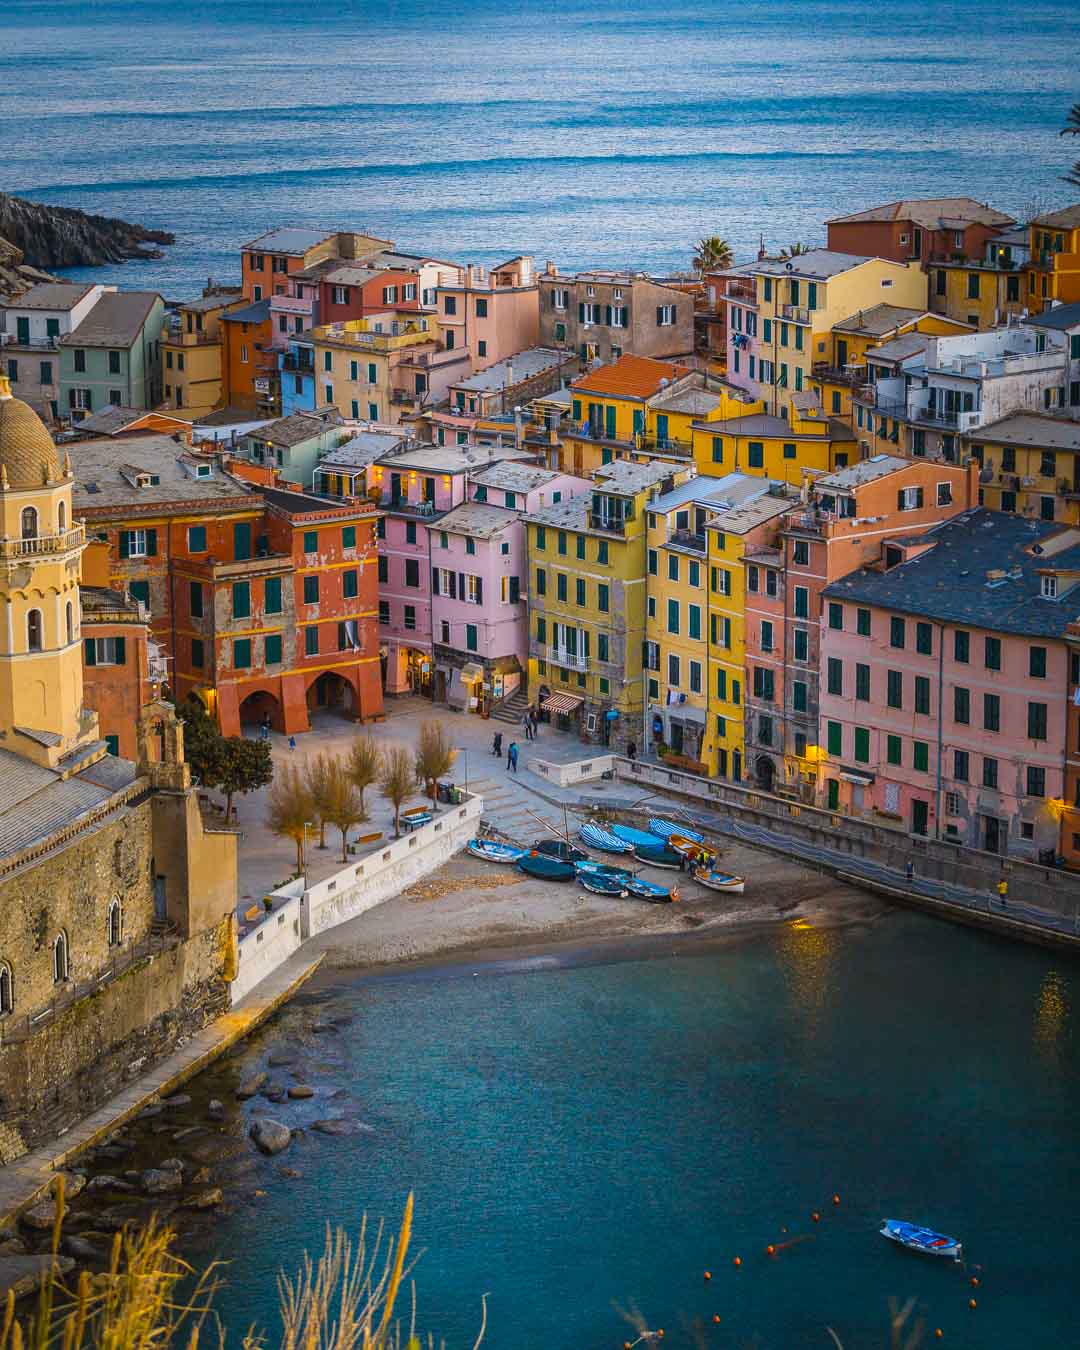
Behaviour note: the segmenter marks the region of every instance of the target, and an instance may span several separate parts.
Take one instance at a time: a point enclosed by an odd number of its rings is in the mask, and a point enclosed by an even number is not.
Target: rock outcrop
[[[78,209],[33,203],[6,193],[0,193],[0,239],[22,254],[22,263],[38,268],[93,266],[132,260],[145,260],[163,256],[159,245],[173,244],[176,239],[171,233],[150,229],[118,219],[88,214]]]

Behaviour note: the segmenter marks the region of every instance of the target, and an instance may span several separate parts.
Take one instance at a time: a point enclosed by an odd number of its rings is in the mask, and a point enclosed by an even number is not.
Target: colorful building
[[[253,415],[276,416],[280,408],[280,391],[277,354],[274,350],[269,299],[264,299],[223,313],[220,317],[220,332],[222,340],[222,401],[227,406]]]
[[[440,280],[434,300],[446,351],[468,351],[473,371],[480,371],[518,353],[541,344],[537,279],[531,256],[518,256],[490,269],[470,265],[457,277]]]
[[[996,235],[987,242],[983,256],[937,262],[929,268],[930,278],[929,304],[932,311],[964,322],[973,327],[984,331],[1006,323],[1012,318],[1024,317],[1028,308],[1028,289],[1025,279],[1025,266],[1030,254],[1028,229],[1015,229]]]
[[[1064,600],[1080,575],[1080,531],[977,509],[913,538],[891,540],[883,565],[868,566],[824,588],[829,617],[821,630],[826,687],[821,696],[821,768],[828,808],[866,815],[901,832],[950,840],[986,851],[1052,862],[1059,852],[1064,789],[1069,665],[1066,637],[1074,608]]]
[[[559,427],[562,441],[561,461],[563,468],[577,476],[587,476],[619,457],[626,457],[637,450],[640,438],[645,436],[648,422],[647,409],[650,400],[690,373],[687,367],[647,357],[625,355],[582,376],[571,384],[571,417]],[[690,449],[687,444],[682,457],[690,460]]]
[[[513,440],[516,436],[515,414],[521,405],[556,392],[578,373],[579,363],[574,355],[562,350],[531,347],[474,373],[455,376],[447,388],[445,405],[440,403],[413,420],[418,430],[439,444],[465,443],[484,438],[484,432],[496,438],[501,434]]]
[[[1058,211],[1042,214],[1030,223],[1030,269],[1028,273],[1027,305],[1033,312],[1048,307],[1054,300],[1067,305],[1080,301],[1080,202]]]
[[[963,448],[980,465],[980,502],[989,508],[1028,517],[1071,524],[1080,524],[1080,421],[1042,414],[1015,413],[978,428],[963,438]]]
[[[60,338],[74,331],[94,307],[106,288],[99,284],[77,284],[62,282],[38,282],[16,299],[0,304],[0,373],[5,374],[16,396],[31,407],[47,422],[56,423],[61,415],[60,362],[58,343]]]
[[[971,198],[951,197],[947,198],[903,200],[889,203],[826,222],[828,248],[835,251],[868,255],[900,262],[930,263],[940,260],[982,258],[988,241],[1016,222],[1011,217]]]
[[[163,299],[155,292],[105,291],[75,329],[57,338],[61,412],[73,420],[112,404],[128,408],[151,409],[161,403],[161,357],[160,346],[165,315]]]
[[[179,306],[175,315],[161,333],[162,386],[165,409],[173,409],[194,419],[219,407],[224,392],[222,315],[230,308],[244,307],[236,293],[205,296]]]
[[[694,351],[694,296],[641,273],[613,271],[592,271],[562,276],[551,262],[540,276],[539,325],[542,345],[570,348],[585,362],[612,363],[627,355],[656,360],[691,355]]]
[[[529,689],[538,691],[542,707],[585,740],[625,748],[630,742],[643,745],[644,683],[643,651],[646,634],[647,515],[651,501],[676,487],[693,472],[667,463],[638,464],[618,460],[595,471],[590,492],[542,508],[527,516],[529,566]]]
[[[855,438],[848,424],[823,412],[816,395],[808,391],[794,396],[788,418],[783,418],[763,412],[708,422],[693,424],[693,454],[699,469],[712,473],[743,472],[799,486],[808,471],[824,472],[845,465],[855,458]]]
[[[260,425],[238,437],[234,451],[237,458],[274,471],[283,479],[304,488],[311,487],[324,455],[352,440],[353,431],[345,426],[336,408],[330,407],[315,413],[300,412]]]
[[[241,271],[243,294],[250,302],[269,301],[273,295],[287,295],[289,277],[326,260],[362,258],[370,253],[392,247],[391,242],[373,236],[298,227],[282,227],[267,232],[241,247]]]

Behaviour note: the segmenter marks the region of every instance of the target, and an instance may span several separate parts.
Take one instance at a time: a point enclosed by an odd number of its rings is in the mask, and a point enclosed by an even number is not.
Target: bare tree
[[[434,805],[437,791],[437,780],[449,772],[455,762],[457,754],[442,722],[430,718],[421,724],[417,746],[415,771],[416,781],[423,784]]]
[[[399,745],[393,745],[383,752],[379,783],[380,792],[394,807],[395,836],[400,836],[400,809],[414,789],[417,782],[414,759],[406,747]]]
[[[286,761],[278,771],[270,787],[268,824],[270,829],[276,836],[292,838],[296,847],[296,869],[298,873],[304,870],[304,852],[307,826],[312,817],[313,805],[304,775],[296,764]]]
[[[367,788],[378,782],[381,770],[382,754],[378,745],[370,735],[361,735],[353,741],[347,756],[346,767],[349,779],[359,792],[361,807],[364,808],[364,795]]]
[[[351,780],[346,763],[341,757],[332,757],[328,763],[325,791],[326,820],[341,832],[342,855],[341,862],[347,862],[347,838],[349,829],[368,818],[359,791]]]
[[[319,825],[319,848],[326,848],[325,833],[327,818],[326,810],[331,758],[326,752],[319,752],[305,760],[304,771],[307,788],[310,795],[314,817]]]

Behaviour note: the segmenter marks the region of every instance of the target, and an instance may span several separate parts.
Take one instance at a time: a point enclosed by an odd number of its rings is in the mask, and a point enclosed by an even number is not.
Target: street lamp
[[[456,749],[462,754],[463,758],[464,787],[466,792],[468,791],[468,759],[467,761],[468,749],[466,746],[457,746]]]

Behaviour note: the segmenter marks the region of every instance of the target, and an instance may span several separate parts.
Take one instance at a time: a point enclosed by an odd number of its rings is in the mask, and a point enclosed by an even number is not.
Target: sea
[[[221,1257],[226,1285],[217,1302],[231,1346],[253,1322],[277,1345],[277,1272],[296,1275],[303,1251],[321,1254],[328,1222],[357,1234],[363,1214],[396,1230],[408,1193],[414,1193],[417,1325],[457,1350],[473,1347],[486,1305],[485,1350],[615,1350],[647,1328],[676,1350],[823,1350],[831,1326],[844,1350],[885,1350],[891,1303],[913,1301],[906,1332],[954,1350],[1061,1350],[1078,1344],[1076,1272],[1080,1237],[1080,1176],[1076,1150],[1080,1100],[1080,968],[1075,959],[897,911],[865,927],[833,929],[794,925],[722,948],[623,960],[603,951],[368,975],[335,972],[333,983],[301,995],[235,1060],[187,1090],[231,1100],[235,1080],[269,1064],[272,1079],[312,1084],[312,1101],[232,1105],[237,1171],[223,1179],[229,1211],[184,1229],[184,1253],[197,1267]],[[886,1216],[924,1223],[964,1241],[965,1265],[916,1255],[888,1243],[876,1231]],[[248,1115],[266,1113],[306,1129],[282,1156],[256,1160],[243,1138]],[[309,1129],[315,1119],[337,1116],[352,1122],[355,1133],[334,1138]]]
[[[1058,133],[1080,92],[1080,7],[1075,0],[1003,0],[989,8],[961,0],[914,0],[892,5],[861,0],[676,0],[661,4],[604,0],[349,0],[315,6],[296,0],[202,0],[192,5],[163,5],[157,0],[5,0],[0,7],[0,187],[41,202],[69,205],[175,232],[177,242],[162,260],[88,270],[73,275],[188,298],[209,279],[237,279],[239,247],[268,228],[289,224],[370,230],[413,252],[489,264],[521,252],[568,267],[631,267],[661,273],[689,267],[697,239],[720,234],[743,259],[796,242],[822,242],[827,218],[904,196],[971,195],[1019,216],[1076,198],[1061,178],[1076,155]]]

